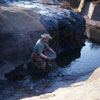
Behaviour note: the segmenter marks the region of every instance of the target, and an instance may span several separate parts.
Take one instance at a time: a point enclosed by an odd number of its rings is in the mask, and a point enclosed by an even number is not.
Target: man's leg
[[[37,54],[33,54],[33,60],[36,67],[40,69],[45,69],[46,67],[46,61],[38,55]]]

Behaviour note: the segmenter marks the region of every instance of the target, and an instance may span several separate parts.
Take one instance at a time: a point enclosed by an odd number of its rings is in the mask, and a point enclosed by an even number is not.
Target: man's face
[[[44,42],[48,42],[49,40],[49,38],[45,38],[44,41]]]

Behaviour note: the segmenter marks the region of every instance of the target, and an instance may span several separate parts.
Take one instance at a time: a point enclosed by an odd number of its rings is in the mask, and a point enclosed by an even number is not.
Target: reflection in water
[[[95,27],[90,25],[87,25],[86,30],[87,36],[90,40],[98,42],[100,45],[100,27],[95,26],[97,27]]]
[[[93,49],[99,49],[100,47],[100,43],[97,43],[97,42],[93,40],[89,41],[88,39],[88,41],[90,44],[90,48]]]
[[[66,70],[66,72],[72,75],[86,75],[86,73],[90,73],[94,71],[94,70],[100,66],[100,45],[95,44],[91,42],[86,41],[85,44],[86,45],[82,48],[81,53],[81,54],[80,58],[79,58],[74,61],[72,61],[70,67],[69,66]],[[68,65],[64,66],[67,67],[67,66]]]
[[[68,65],[66,66],[70,65],[71,62],[80,57],[80,49],[75,49],[73,50],[72,50],[65,52],[62,53],[57,56],[56,63],[58,66],[63,67],[66,65]]]
[[[57,64],[63,68],[61,69],[60,69],[62,74],[63,73],[64,73],[76,76],[81,75],[85,75],[86,73],[90,73],[100,66],[100,45],[96,43],[86,40],[85,45],[81,50],[79,50],[69,51],[68,53],[64,53],[59,55],[56,61]]]

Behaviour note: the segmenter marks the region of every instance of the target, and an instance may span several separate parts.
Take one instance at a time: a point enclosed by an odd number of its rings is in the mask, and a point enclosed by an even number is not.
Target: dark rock
[[[88,13],[88,16],[91,20],[100,21],[100,15],[99,17],[100,13],[100,1],[96,2],[92,2],[90,5]]]
[[[83,35],[85,28],[85,20],[81,16],[74,12],[68,11],[66,9],[66,11],[62,13],[58,12],[60,13],[55,12],[50,15],[52,16],[45,15],[41,15],[41,21],[46,28],[53,38],[53,40],[51,42],[52,47],[55,48],[56,52],[58,53],[71,49],[79,48],[83,46],[84,44],[84,37],[83,39],[84,35]]]
[[[95,27],[90,25],[88,25],[86,29],[86,31],[87,37],[91,40],[100,44],[100,27],[96,27],[95,25]]]
[[[23,65],[21,65],[15,68],[15,69],[8,73],[5,73],[5,77],[9,80],[14,80],[12,81],[23,79],[27,74],[27,69],[25,69],[24,70]]]
[[[4,0],[0,0],[0,3],[3,4],[6,2]]]
[[[24,68],[24,65],[17,66],[13,71],[12,69],[9,73],[5,73],[5,77],[9,80],[13,81],[20,80],[24,79],[26,76],[31,75],[33,76],[31,77],[35,77],[32,79],[37,79],[42,78],[42,77],[47,75],[49,71],[48,69],[44,70],[39,69],[35,67],[35,66],[32,62],[28,62],[30,63],[27,63],[27,68]]]

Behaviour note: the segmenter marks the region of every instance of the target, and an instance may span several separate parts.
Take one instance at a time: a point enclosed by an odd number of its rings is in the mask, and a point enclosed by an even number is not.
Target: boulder
[[[80,4],[81,0],[58,0],[60,5],[65,8],[70,8],[68,9],[74,8],[78,8],[79,4]]]
[[[86,32],[88,38],[94,42],[100,43],[100,27],[96,27],[96,25],[94,26],[90,26],[92,25],[94,24],[91,24],[91,25],[87,25]]]
[[[81,48],[84,44],[83,34],[85,30],[85,21],[83,17],[82,17],[78,14],[69,10],[63,9],[58,6],[44,5],[38,4],[34,6],[33,5],[32,9],[20,7],[7,7],[1,6],[0,9],[0,28],[1,26],[0,35],[0,76],[1,76],[5,75],[3,74],[10,71],[21,64],[25,63],[30,57],[32,52],[32,50],[36,42],[44,32],[48,32],[53,38],[50,42],[51,47],[58,53],[56,54],[58,54],[64,51],[72,49]],[[42,5],[42,9],[41,7]]]
[[[15,66],[22,64],[30,58],[33,47],[35,43],[42,33],[46,32],[46,30],[42,24],[41,24],[39,16],[37,13],[29,9],[13,7],[0,7],[1,11],[0,12],[0,28],[1,26],[0,35],[0,73],[1,75],[14,69],[14,65]]]
[[[73,12],[74,11],[67,10],[53,6],[52,8],[48,7],[46,7],[44,8],[49,10],[45,10],[45,13],[44,10],[40,10],[39,12],[41,17],[41,21],[44,26],[46,29],[50,34],[53,38],[51,42],[50,43],[53,48],[54,48],[57,53],[58,54],[65,51],[70,49],[81,48],[84,44],[84,34],[83,36],[85,29],[85,22],[84,18],[77,13]]]

